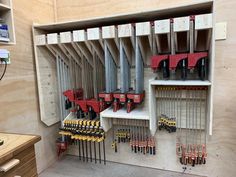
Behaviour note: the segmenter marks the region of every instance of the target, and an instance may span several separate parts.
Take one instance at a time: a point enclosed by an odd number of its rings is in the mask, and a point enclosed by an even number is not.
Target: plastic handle
[[[13,168],[20,163],[20,160],[16,159],[13,159],[8,162],[0,166],[0,171],[5,172],[6,172]]]

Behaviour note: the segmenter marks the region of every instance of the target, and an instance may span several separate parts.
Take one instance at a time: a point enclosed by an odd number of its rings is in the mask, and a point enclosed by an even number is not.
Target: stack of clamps
[[[191,70],[192,69],[196,69],[196,67],[198,71],[198,75],[201,80],[205,80],[206,79],[207,61],[208,53],[206,52],[197,52],[195,53],[188,53],[190,54],[185,53],[172,55],[157,55],[152,57],[151,60],[151,67],[153,70],[155,72],[162,67],[161,64],[163,61],[167,61],[168,67],[167,65],[168,70],[172,71],[176,71],[177,67],[181,69],[181,78],[182,80],[186,80],[187,78],[187,69]],[[165,74],[166,70],[164,68],[163,70],[163,77],[167,79],[167,76],[169,76]],[[186,62],[181,62],[184,61]],[[184,63],[183,65],[181,64]]]
[[[91,111],[93,111],[98,114],[106,108],[107,108],[106,105],[102,106],[101,105],[101,101],[99,101],[95,99],[83,99],[83,93],[82,89],[81,89],[77,91],[69,90],[66,91],[62,94],[67,97],[68,101],[72,102],[73,103],[78,106],[79,106],[79,110],[80,110],[85,113],[87,113]]]
[[[96,144],[98,144],[98,157],[100,164],[102,160],[101,155],[101,150],[100,143],[103,142],[103,156],[104,164],[106,163],[105,152],[105,133],[103,129],[102,129],[100,125],[100,121],[96,120],[75,119],[71,120],[66,120],[64,121],[64,125],[60,130],[59,134],[65,136],[69,139],[71,144],[77,145],[79,149],[79,159],[88,162],[90,158],[91,163],[94,158],[96,164],[97,160],[97,151]],[[93,146],[92,148],[92,144],[93,142]]]
[[[176,150],[177,155],[179,158],[181,164],[186,165],[190,164],[191,165],[194,167],[196,165],[206,164],[207,153],[206,152],[206,148],[205,144],[199,145],[188,145],[186,148],[186,145],[182,144],[181,146],[178,142],[177,145],[177,152]]]
[[[134,109],[135,105],[136,104],[140,104],[143,102],[145,94],[145,92],[141,93],[142,94],[137,94],[132,91],[131,91],[127,93],[120,93],[118,90],[117,92],[111,93],[103,93],[105,92],[99,93],[100,102],[100,106],[103,110],[109,106],[112,105],[113,109],[113,112],[116,112],[124,106],[126,105],[127,113],[129,113]]]
[[[89,120],[80,119],[76,120],[65,120],[64,122],[64,126],[59,133],[59,134],[63,135],[68,136],[73,140],[90,140],[94,141],[99,142],[103,141],[105,139],[105,135],[104,132],[100,126],[100,121],[93,120]]]
[[[129,143],[131,148],[131,152],[133,152],[139,154],[146,154],[155,155],[156,153],[156,146],[155,137],[150,135],[150,133],[148,129],[147,122],[144,120],[119,120],[117,125],[113,125],[113,140],[112,147],[117,153],[118,149],[118,144],[123,143]]]

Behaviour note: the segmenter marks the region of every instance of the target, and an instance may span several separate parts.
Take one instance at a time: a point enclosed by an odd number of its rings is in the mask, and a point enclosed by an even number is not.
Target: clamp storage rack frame
[[[214,2],[206,0],[199,3],[185,4],[181,6],[165,9],[159,9],[152,11],[120,15],[108,17],[67,22],[56,23],[43,25],[33,25],[34,46],[36,65],[38,89],[39,93],[40,113],[41,120],[48,126],[60,121],[59,117],[60,111],[58,107],[59,103],[58,94],[56,69],[55,64],[55,51],[61,51],[62,55],[68,55],[68,53],[56,49],[51,51],[48,47],[48,40],[50,40],[50,34],[54,33],[53,41],[55,39],[60,46],[62,36],[59,33],[69,34],[66,38],[71,38],[71,45],[73,46],[75,42],[80,44],[76,46],[81,52],[83,56],[87,57],[87,62],[90,62],[91,53],[88,46],[94,46],[98,55],[98,60],[103,60],[105,56],[104,51],[104,40],[110,40],[109,49],[116,65],[118,65],[116,74],[120,75],[119,56],[119,44],[117,41],[118,35],[113,35],[111,40],[101,34],[102,27],[113,26],[114,28],[118,25],[139,23],[142,22],[150,22],[151,27],[150,42],[149,39],[149,35],[144,35],[144,40],[139,40],[142,58],[145,55],[144,64],[144,85],[145,95],[144,102],[129,113],[127,113],[125,106],[116,112],[113,112],[112,107],[108,108],[100,113],[101,123],[104,130],[108,131],[111,127],[112,118],[121,119],[131,119],[148,120],[151,133],[155,135],[157,129],[157,115],[156,88],[160,85],[183,85],[208,86],[208,117],[207,115],[208,125],[207,130],[209,135],[212,135],[212,106],[214,62],[214,19],[211,28],[212,33],[208,34],[211,40],[208,53],[209,63],[209,69],[206,81],[194,80],[166,80],[158,75],[157,80],[155,78],[157,75],[151,70],[151,56],[159,54],[158,44],[158,40],[162,38],[155,33],[155,21],[159,20],[205,14],[212,14],[211,18],[215,18],[213,8]],[[168,153],[168,160],[163,160],[165,155],[160,155],[159,159],[151,157],[153,163],[149,163],[145,160],[136,159],[127,163],[138,164],[138,160],[144,166],[148,166],[156,168],[164,168],[166,165],[166,169],[181,171],[176,163],[175,155],[172,154],[173,151],[167,152],[170,148],[160,146],[157,153]],[[135,74],[135,64],[131,62],[131,84],[136,90]],[[98,35],[90,36],[92,42],[87,39],[89,31],[97,32]],[[134,46],[131,39],[126,50],[131,50]],[[150,50],[142,48],[149,40]],[[169,144],[171,146],[175,145],[175,141],[172,137]],[[117,79],[117,88],[121,86],[119,76]],[[125,51],[131,55],[126,57],[134,58],[134,54]],[[113,160],[112,156],[108,154],[107,160]],[[67,111],[65,116],[61,117],[61,122],[69,113]],[[114,161],[126,162],[118,158]],[[166,44],[165,46],[172,48],[170,44]],[[177,48],[182,50],[182,45]],[[144,50],[148,53],[144,54],[142,50]],[[159,131],[155,136],[159,137]],[[168,34],[166,38],[164,35],[164,39],[168,39]],[[187,33],[181,33],[182,36]],[[171,53],[167,55],[175,55]],[[192,14],[193,10],[195,14]],[[165,49],[163,54],[165,54]]]

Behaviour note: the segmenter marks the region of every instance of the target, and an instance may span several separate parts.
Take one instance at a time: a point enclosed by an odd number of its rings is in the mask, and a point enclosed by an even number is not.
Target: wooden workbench
[[[35,153],[34,144],[41,140],[41,136],[31,135],[14,134],[6,133],[0,133],[0,140],[4,140],[4,144],[0,147],[0,177],[16,177],[14,176],[23,177],[36,177],[37,175],[36,160]],[[1,171],[1,168],[5,166],[5,167],[10,165],[11,167],[5,172]],[[7,165],[6,164],[10,161],[12,161],[12,163]],[[18,162],[17,164],[16,162],[17,160]],[[15,165],[14,164],[15,161]]]

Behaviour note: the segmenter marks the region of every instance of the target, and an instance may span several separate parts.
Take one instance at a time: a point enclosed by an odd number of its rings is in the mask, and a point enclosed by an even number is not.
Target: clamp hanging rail
[[[189,45],[190,39],[189,41],[190,31],[190,17],[188,16],[184,17],[173,18],[173,30],[174,36],[175,52],[178,53],[188,52],[189,50]]]
[[[85,30],[76,30],[74,31],[73,32],[73,41],[71,45],[72,45],[72,46],[80,57],[81,59],[84,56],[89,64],[90,64],[91,67],[93,67],[93,64],[91,60],[92,56],[91,46],[88,42],[87,39],[87,35]]]
[[[105,45],[105,41],[106,43],[106,44],[109,50],[116,65],[117,66],[119,66],[119,48],[118,31],[117,26],[113,25],[111,26],[103,26],[102,29],[102,38],[104,41],[104,47]],[[104,50],[105,52],[105,47]]]
[[[59,43],[59,37],[57,33],[49,33],[51,34],[47,34],[47,42],[46,47],[50,50],[54,51],[57,54],[61,56],[61,57],[68,66],[69,66],[69,63],[70,57],[67,57],[69,56],[65,54],[58,45]]]
[[[169,63],[169,59],[167,54],[171,53],[171,49],[173,52],[173,45],[171,42],[171,35],[172,24],[170,19],[166,19],[162,20],[156,20],[154,23],[154,34],[155,40],[156,42],[154,46],[157,51],[154,53],[157,54],[158,52],[158,56],[156,56],[152,57],[151,61],[151,65],[152,69],[156,72],[159,70],[161,71],[162,69],[162,76],[165,80],[166,79],[169,77],[169,68],[168,70]]]
[[[170,25],[171,27],[171,23],[170,19],[166,19],[162,20],[158,20],[154,21],[154,38],[157,50],[158,51],[155,53],[164,54],[170,53],[171,49],[171,39],[170,34],[171,30]]]
[[[74,61],[81,67],[82,67],[81,57],[82,56],[78,54],[75,50],[72,45],[72,33],[70,32],[64,32],[60,33],[60,42],[59,47],[64,53],[66,55],[72,58],[73,58]]]
[[[209,51],[210,49],[211,40],[213,24],[213,17],[211,13],[210,14],[206,14],[196,15],[194,17],[195,22],[194,29],[194,49],[196,52]]]
[[[104,50],[103,50],[104,48],[103,43],[101,41],[101,29],[97,27],[95,28],[88,28],[87,31],[87,39],[90,43],[93,48],[97,54],[100,60],[104,67],[105,64],[104,59]]]

